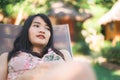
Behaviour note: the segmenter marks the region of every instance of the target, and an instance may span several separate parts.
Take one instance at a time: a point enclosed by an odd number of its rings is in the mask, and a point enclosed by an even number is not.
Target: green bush
[[[73,46],[73,53],[78,53],[84,55],[89,55],[90,54],[90,50],[88,46],[88,44],[83,41],[81,41],[77,43]]]
[[[119,41],[116,45],[115,47],[114,45],[114,47],[110,45],[103,48],[102,51],[102,56],[106,58],[108,62],[116,63],[120,63],[120,43]]]

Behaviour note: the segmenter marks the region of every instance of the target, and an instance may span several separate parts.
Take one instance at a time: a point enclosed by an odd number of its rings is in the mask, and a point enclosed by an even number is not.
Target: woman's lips
[[[43,35],[37,35],[37,37],[41,39],[45,39],[45,36]]]

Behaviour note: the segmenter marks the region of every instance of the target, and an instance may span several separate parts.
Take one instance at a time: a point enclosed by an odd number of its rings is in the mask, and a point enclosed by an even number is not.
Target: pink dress
[[[61,56],[58,55],[50,49],[49,49],[48,53],[43,56],[43,58],[40,58],[36,56],[34,56],[31,54],[29,54],[25,52],[19,51],[21,53],[19,55],[14,57],[9,61],[8,66],[8,75],[7,80],[16,80],[17,77],[27,70],[29,70],[34,68],[38,65],[37,64],[44,62],[53,61],[60,61],[58,60],[63,61],[64,61]]]

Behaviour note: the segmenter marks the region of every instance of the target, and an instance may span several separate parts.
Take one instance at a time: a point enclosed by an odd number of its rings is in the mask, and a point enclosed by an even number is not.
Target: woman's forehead
[[[45,20],[40,17],[41,16],[36,16],[33,20],[32,23],[41,24],[47,25],[48,24],[44,21]]]

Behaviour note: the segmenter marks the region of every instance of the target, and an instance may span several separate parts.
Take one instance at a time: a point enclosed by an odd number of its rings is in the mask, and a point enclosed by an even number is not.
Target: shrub
[[[114,47],[110,45],[111,46],[107,46],[102,49],[102,56],[106,58],[108,62],[116,63],[120,63],[120,43],[119,41],[116,45],[115,47],[114,45]]]
[[[90,50],[88,44],[83,41],[76,43],[73,47],[73,52],[76,53],[82,54],[85,55],[89,55],[90,54]]]

